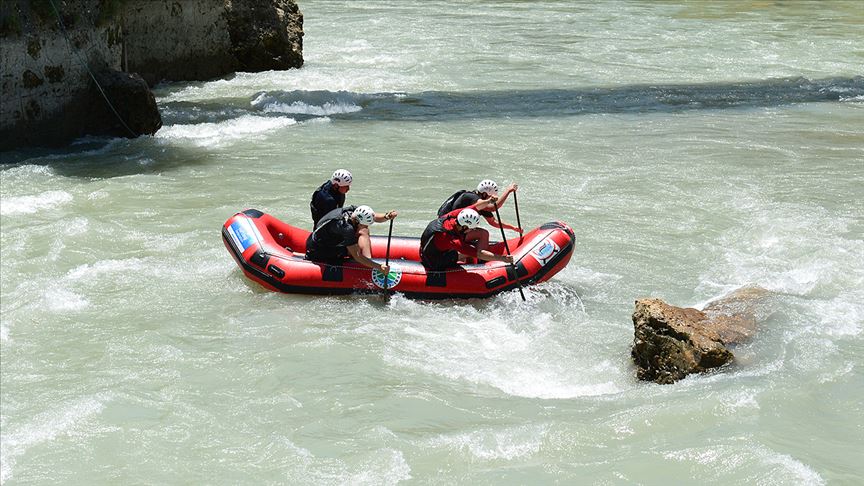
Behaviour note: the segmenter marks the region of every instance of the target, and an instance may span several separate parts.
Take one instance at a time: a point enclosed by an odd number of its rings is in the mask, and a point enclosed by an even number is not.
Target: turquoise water
[[[155,137],[132,140],[86,140],[60,152],[29,151],[3,154],[15,163],[0,171],[1,358],[0,478],[4,484],[86,483],[491,484],[858,484],[864,474],[859,452],[864,446],[864,86],[864,11],[857,2],[668,2],[551,2],[304,2],[306,66],[298,71],[241,74],[213,82],[164,85],[155,90],[166,125]],[[526,290],[525,304],[515,291],[484,301],[430,303],[395,297],[311,297],[270,293],[246,281],[220,242],[220,226],[232,213],[251,206],[305,225],[311,191],[340,166],[355,173],[349,202],[401,210],[393,234],[418,236],[444,197],[485,177],[518,184],[522,224],[530,228],[560,218],[576,230],[577,246],[570,265],[549,282]],[[737,363],[722,371],[663,386],[636,381],[629,355],[634,299],[657,296],[677,305],[698,306],[746,284],[771,290],[755,340],[736,349]],[[501,216],[514,220],[510,204]]]

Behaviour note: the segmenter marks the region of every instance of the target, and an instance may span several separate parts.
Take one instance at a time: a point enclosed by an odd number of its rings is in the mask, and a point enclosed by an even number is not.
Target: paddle
[[[520,242],[521,244],[522,235],[523,231],[522,230],[520,215],[519,211],[517,193],[516,191],[512,192],[514,200],[514,204],[517,220],[517,224],[519,229],[520,237]],[[499,219],[499,225],[500,223],[500,217]]]
[[[495,206],[495,210],[496,216],[498,220],[499,226],[507,255],[511,256],[510,250],[507,241],[504,231],[503,225],[498,207],[496,202]],[[516,281],[522,300],[526,302],[526,298],[522,289],[521,284],[518,279],[518,272],[514,262],[509,264],[513,267],[514,274]]]
[[[389,257],[391,240],[392,236],[393,221],[392,217],[389,221],[389,227],[387,243],[385,259],[385,264],[388,268],[388,272],[384,276],[384,284],[383,288],[385,293],[387,292],[389,284]]]

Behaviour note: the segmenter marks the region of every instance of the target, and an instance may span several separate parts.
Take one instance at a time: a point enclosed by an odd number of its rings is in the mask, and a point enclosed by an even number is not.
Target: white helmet
[[[331,181],[341,187],[350,186],[353,179],[352,174],[347,170],[343,169],[339,169],[334,172],[331,178]]]
[[[498,196],[498,185],[494,181],[487,179],[481,181],[478,185],[476,189],[478,193],[485,193],[494,196]]]
[[[480,216],[475,210],[470,208],[463,209],[458,215],[457,218],[457,223],[470,229],[476,228],[480,222]]]
[[[371,207],[365,205],[361,205],[356,208],[352,213],[352,217],[356,218],[359,224],[366,225],[370,225],[374,223],[375,214]]]

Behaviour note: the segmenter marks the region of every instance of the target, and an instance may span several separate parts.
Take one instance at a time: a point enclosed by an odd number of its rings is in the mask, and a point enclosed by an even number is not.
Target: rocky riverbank
[[[134,136],[155,133],[161,126],[161,119],[152,94],[147,87],[162,81],[206,80],[237,71],[283,70],[302,66],[302,14],[294,0],[39,0],[19,0],[0,3],[0,61],[3,67],[1,82],[3,103],[0,109],[0,151],[25,146],[58,146],[84,135]]]

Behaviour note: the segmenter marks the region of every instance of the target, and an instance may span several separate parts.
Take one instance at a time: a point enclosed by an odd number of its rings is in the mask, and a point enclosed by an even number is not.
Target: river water
[[[155,91],[166,124],[155,136],[132,140],[83,140],[64,150],[6,152],[0,197],[2,232],[2,392],[0,478],[4,484],[693,484],[860,484],[864,475],[864,126],[864,10],[857,1],[837,2],[331,2],[305,1],[304,68],[161,86]],[[232,213],[252,206],[298,224],[308,224],[308,196],[334,169],[345,167],[356,177],[347,201],[400,211],[393,233],[418,236],[444,197],[483,178],[518,183],[522,225],[530,228],[558,218],[573,226],[578,240],[571,264],[549,282],[526,290],[527,303],[513,291],[485,301],[425,302],[394,296],[311,297],[271,293],[246,281],[221,243],[220,226]],[[636,381],[630,358],[633,300],[651,295],[681,306],[698,306],[746,284],[771,290],[754,340],[736,348],[737,361],[727,369],[664,386]],[[505,220],[515,220],[512,203],[501,210]]]

